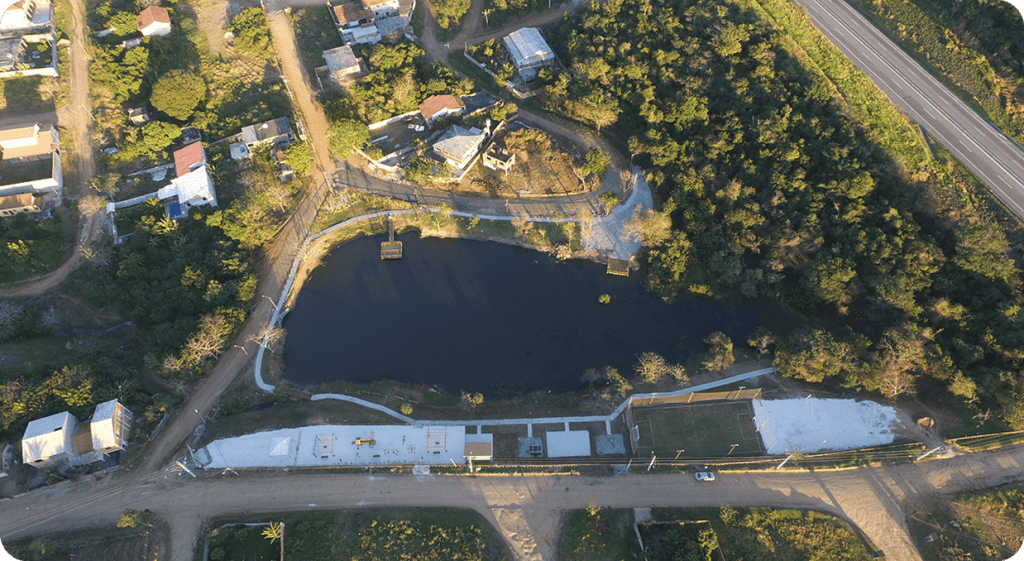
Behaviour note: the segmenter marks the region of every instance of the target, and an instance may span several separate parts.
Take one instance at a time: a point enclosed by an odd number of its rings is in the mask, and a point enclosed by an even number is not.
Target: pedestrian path
[[[345,401],[373,409],[418,427],[427,426],[476,426],[479,433],[482,426],[489,426],[527,425],[528,429],[528,436],[532,436],[532,428],[534,424],[565,424],[565,430],[569,431],[569,423],[605,423],[606,433],[611,435],[611,422],[621,414],[633,399],[647,399],[657,397],[670,397],[708,390],[764,375],[776,373],[774,366],[728,377],[723,379],[670,392],[632,394],[611,413],[606,415],[543,417],[531,418],[438,420],[415,420],[381,405],[354,397],[340,394],[315,394],[311,399],[315,401],[319,400],[332,399]]]

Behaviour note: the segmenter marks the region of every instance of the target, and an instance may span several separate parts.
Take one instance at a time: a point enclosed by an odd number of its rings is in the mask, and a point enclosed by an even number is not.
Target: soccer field
[[[660,458],[712,457],[729,455],[731,449],[731,456],[746,456],[763,454],[764,450],[752,420],[753,412],[749,401],[731,402],[723,401],[697,404],[667,405],[633,408],[634,425],[638,428],[638,455],[642,458],[648,457],[652,451]]]

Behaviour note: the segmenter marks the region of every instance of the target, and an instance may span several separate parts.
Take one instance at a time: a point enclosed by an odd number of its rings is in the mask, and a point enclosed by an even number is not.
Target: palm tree
[[[269,526],[264,529],[262,535],[273,543],[279,539],[283,539],[283,524],[271,522]]]

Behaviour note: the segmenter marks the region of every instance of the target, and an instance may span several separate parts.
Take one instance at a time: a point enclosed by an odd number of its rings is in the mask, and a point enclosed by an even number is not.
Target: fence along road
[[[811,21],[838,49],[867,74],[880,89],[904,112],[919,123],[996,194],[1018,217],[1024,218],[1024,150],[981,116],[932,76],[855,10],[842,0],[794,0],[806,9]]]

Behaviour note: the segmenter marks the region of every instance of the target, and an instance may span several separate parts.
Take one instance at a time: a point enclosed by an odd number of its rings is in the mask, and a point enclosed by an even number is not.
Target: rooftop
[[[0,146],[3,150],[2,159],[8,160],[16,158],[41,156],[51,153],[59,148],[59,137],[55,128],[51,124],[44,129],[38,125],[0,131]]]
[[[141,11],[137,17],[137,29],[142,30],[155,23],[160,23],[171,24],[169,12],[166,8],[155,6],[150,6]]]
[[[363,426],[357,425],[318,425],[305,427],[277,430],[218,440],[196,452],[196,457],[205,469],[256,467],[318,466],[333,465],[376,465],[399,464],[440,465],[464,464],[465,426],[419,427],[404,425]]]
[[[196,206],[208,203],[217,206],[216,191],[205,165],[172,180],[170,185],[161,188],[158,192],[158,197],[162,200],[176,197],[178,202],[192,206]]]
[[[201,142],[194,142],[178,150],[173,153],[176,173],[178,177],[188,174],[196,165],[206,162],[205,152]]]
[[[248,126],[242,128],[242,136],[244,144],[249,145],[292,133],[288,117],[280,117],[275,119]]]
[[[371,10],[358,1],[351,1],[333,6],[332,9],[335,15],[338,25],[343,25],[351,23],[357,23],[361,20],[374,18]]]
[[[110,419],[114,417],[118,403],[118,399],[114,399],[98,404],[95,409],[90,422],[96,422],[101,420]]]
[[[504,40],[512,56],[516,66],[527,66],[541,64],[546,61],[554,59],[553,52],[537,28],[525,27],[509,34]]]
[[[65,446],[66,439],[70,439],[71,435],[65,433],[65,429],[73,432],[77,423],[77,419],[67,411],[46,417],[34,420],[29,423],[22,438],[23,458],[24,463],[31,463],[38,459],[45,459],[66,451]]]
[[[472,157],[479,146],[485,140],[485,134],[481,130],[474,127],[468,130],[456,125],[452,125],[433,146],[435,152],[446,158],[460,162],[460,166],[466,162]]]
[[[323,56],[331,73],[350,70],[354,67],[358,69],[359,62],[350,45],[344,45],[337,48],[323,51]]]
[[[446,94],[444,95],[436,95],[426,98],[419,106],[419,110],[425,119],[430,119],[445,109],[452,111],[466,108],[464,102],[454,95]]]

